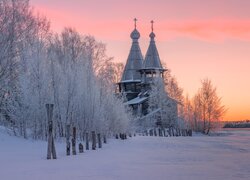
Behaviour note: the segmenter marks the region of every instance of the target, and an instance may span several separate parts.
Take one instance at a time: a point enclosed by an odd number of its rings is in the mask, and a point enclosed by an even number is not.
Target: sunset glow
[[[250,0],[212,0],[208,1],[192,0],[139,0],[135,1],[129,0],[124,1],[110,0],[103,1],[99,0],[84,1],[80,0],[69,1],[63,0],[31,0],[30,2],[36,11],[45,16],[51,21],[52,31],[59,32],[65,27],[72,27],[83,34],[90,34],[94,36],[99,40],[107,44],[108,55],[113,56],[115,60],[125,63],[131,44],[130,34],[133,29],[133,17],[138,18],[138,30],[141,34],[140,45],[144,56],[149,43],[150,24],[150,20],[155,20],[155,27],[156,41],[161,59],[176,77],[180,85],[184,90],[184,94],[194,95],[199,87],[201,79],[209,78],[217,88],[218,94],[222,97],[222,101],[228,110],[224,120],[241,120],[250,119],[250,13],[249,9],[250,5]]]

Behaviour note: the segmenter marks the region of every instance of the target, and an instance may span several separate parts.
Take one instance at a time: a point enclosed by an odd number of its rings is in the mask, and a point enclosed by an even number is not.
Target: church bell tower
[[[127,60],[123,74],[120,82],[118,83],[119,87],[119,91],[125,95],[128,101],[137,97],[141,90],[141,75],[139,70],[142,69],[143,65],[143,58],[139,44],[138,39],[139,41],[140,35],[140,34],[137,29],[137,20],[135,17],[134,22],[134,29],[130,35],[130,36],[132,40],[132,44]]]

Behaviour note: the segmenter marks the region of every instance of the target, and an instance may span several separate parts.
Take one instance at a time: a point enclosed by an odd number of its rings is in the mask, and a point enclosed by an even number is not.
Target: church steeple
[[[154,69],[163,70],[163,69],[158,52],[155,42],[154,37],[155,39],[154,26],[153,28],[154,22],[155,21],[151,21],[151,32],[149,36],[150,38],[150,42],[146,55],[143,67],[145,69]]]
[[[121,82],[128,81],[132,81],[136,80],[137,81],[141,79],[140,72],[138,71],[142,68],[143,62],[143,58],[139,44],[138,39],[140,38],[140,34],[137,29],[137,20],[135,17],[134,22],[134,29],[130,35],[130,36],[132,40],[132,44],[127,61],[125,67],[122,77]]]

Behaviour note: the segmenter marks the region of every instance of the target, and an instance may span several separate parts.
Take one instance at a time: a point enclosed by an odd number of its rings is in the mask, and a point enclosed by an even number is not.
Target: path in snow
[[[250,131],[232,131],[232,133],[224,133],[224,136],[214,137],[201,136],[187,137],[153,137],[137,136],[125,141],[112,139],[104,148],[93,151],[86,151],[86,153],[75,156],[65,156],[65,143],[57,143],[56,148],[59,159],[55,160],[46,160],[46,152],[47,144],[41,141],[37,142],[11,137],[0,132],[0,179],[3,180],[163,180],[168,179],[173,180],[178,179],[190,179],[194,180],[209,179],[228,179],[250,179]]]

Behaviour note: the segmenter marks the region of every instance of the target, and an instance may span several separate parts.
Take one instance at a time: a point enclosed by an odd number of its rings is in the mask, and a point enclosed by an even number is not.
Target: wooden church
[[[154,111],[149,111],[149,105],[148,101],[153,83],[156,78],[163,80],[165,69],[163,68],[156,45],[155,39],[155,35],[153,27],[153,21],[151,21],[151,29],[152,31],[149,36],[150,40],[149,46],[144,60],[140,47],[139,42],[140,34],[136,27],[136,23],[137,19],[135,19],[134,29],[130,36],[132,40],[132,45],[128,57],[121,80],[118,84],[119,86],[119,93],[126,97],[126,101],[125,104],[129,105],[133,109],[133,113],[141,122],[143,125],[143,121],[147,118],[152,118],[155,122],[154,124],[158,126],[162,126],[162,120],[159,116],[160,113],[162,118],[162,114],[163,109],[156,107]],[[177,102],[173,99],[169,98],[171,102],[171,116],[168,123],[163,126],[173,126],[173,122],[177,120],[172,118],[178,118]],[[169,114],[164,111],[165,117]]]

